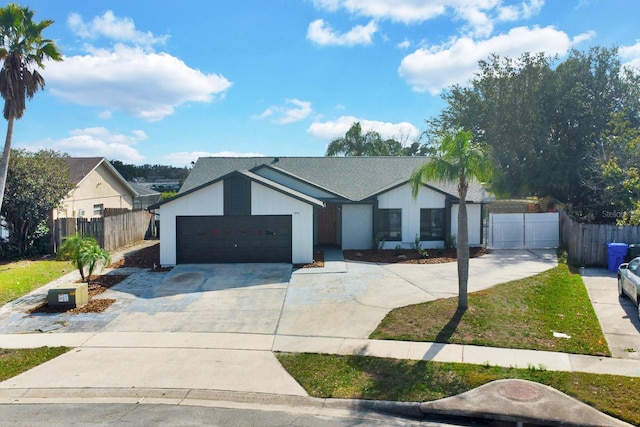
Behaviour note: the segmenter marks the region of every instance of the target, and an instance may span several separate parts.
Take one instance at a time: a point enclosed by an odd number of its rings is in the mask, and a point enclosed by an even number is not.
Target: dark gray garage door
[[[194,263],[260,262],[292,262],[291,215],[271,215],[269,216],[185,216],[176,218],[177,248],[177,264]]]

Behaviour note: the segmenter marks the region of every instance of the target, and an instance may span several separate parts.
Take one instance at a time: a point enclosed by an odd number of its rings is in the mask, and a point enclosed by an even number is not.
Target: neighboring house
[[[394,249],[397,245],[408,249],[418,236],[424,248],[444,247],[446,234],[456,235],[458,203],[457,183],[436,182],[424,185],[416,200],[412,198],[409,177],[416,167],[428,160],[424,157],[284,157],[220,158],[199,158],[177,196],[152,206],[160,215],[160,264],[165,265],[188,263],[248,262],[280,262],[307,263],[312,261],[314,245],[332,245],[345,249],[371,249],[373,241],[384,241],[383,248]],[[477,183],[471,183],[467,197],[470,246],[479,246],[482,242],[482,204],[490,199],[488,193]]]
[[[133,205],[133,210],[145,210],[150,206],[154,204],[159,202],[163,194],[159,192],[152,189],[149,184],[144,184],[128,181],[129,185],[139,194],[134,198]]]
[[[134,210],[134,198],[139,195],[132,187],[104,157],[79,158],[71,157],[64,159],[71,173],[71,180],[75,186],[62,201],[60,208],[54,210],[53,219],[64,218],[91,218],[102,217],[106,208]]]

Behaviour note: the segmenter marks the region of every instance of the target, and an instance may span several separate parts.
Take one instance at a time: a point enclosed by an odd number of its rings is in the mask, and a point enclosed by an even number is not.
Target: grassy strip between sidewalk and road
[[[64,347],[41,347],[32,349],[4,349],[0,348],[0,382],[8,379],[48,361],[70,350],[70,348]]]
[[[527,369],[505,368],[466,364],[384,359],[375,357],[308,354],[292,354],[282,353],[277,356],[284,367],[305,389],[311,396],[325,398],[364,399],[415,402],[431,401],[463,393],[494,380],[503,379],[520,379],[533,381],[550,386],[596,408],[600,411],[635,425],[640,425],[640,414],[637,403],[637,397],[640,393],[640,378],[570,372],[552,372],[540,367],[531,367]]]
[[[457,298],[442,299],[392,310],[371,335],[371,339],[379,339],[464,344],[484,346],[552,351],[568,353],[607,356],[611,354],[583,282],[580,275],[572,271],[568,265],[561,263],[556,267],[535,276],[497,285],[489,289],[469,294],[469,309],[463,312],[457,310]],[[565,337],[555,337],[554,332],[560,334]]]
[[[0,305],[3,305],[24,295],[72,271],[74,267],[67,261],[39,260],[37,261],[19,261],[0,265]]]

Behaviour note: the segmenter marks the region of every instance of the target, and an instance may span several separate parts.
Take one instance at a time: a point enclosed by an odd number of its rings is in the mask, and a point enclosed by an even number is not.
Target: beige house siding
[[[62,202],[62,207],[54,211],[54,218],[71,217],[81,217],[90,218],[99,217],[102,215],[94,214],[94,206],[102,204],[102,208],[125,208],[131,210],[133,209],[133,196],[130,191],[111,171],[103,162],[97,168],[87,175],[69,195]]]

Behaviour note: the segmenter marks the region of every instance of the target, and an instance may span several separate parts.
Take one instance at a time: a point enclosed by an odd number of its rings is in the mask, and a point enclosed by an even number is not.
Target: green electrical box
[[[66,285],[61,285],[49,289],[47,297],[48,305],[53,308],[66,309],[71,309],[83,306],[88,303],[89,298],[88,295],[88,287],[87,283],[80,283],[82,284]]]

